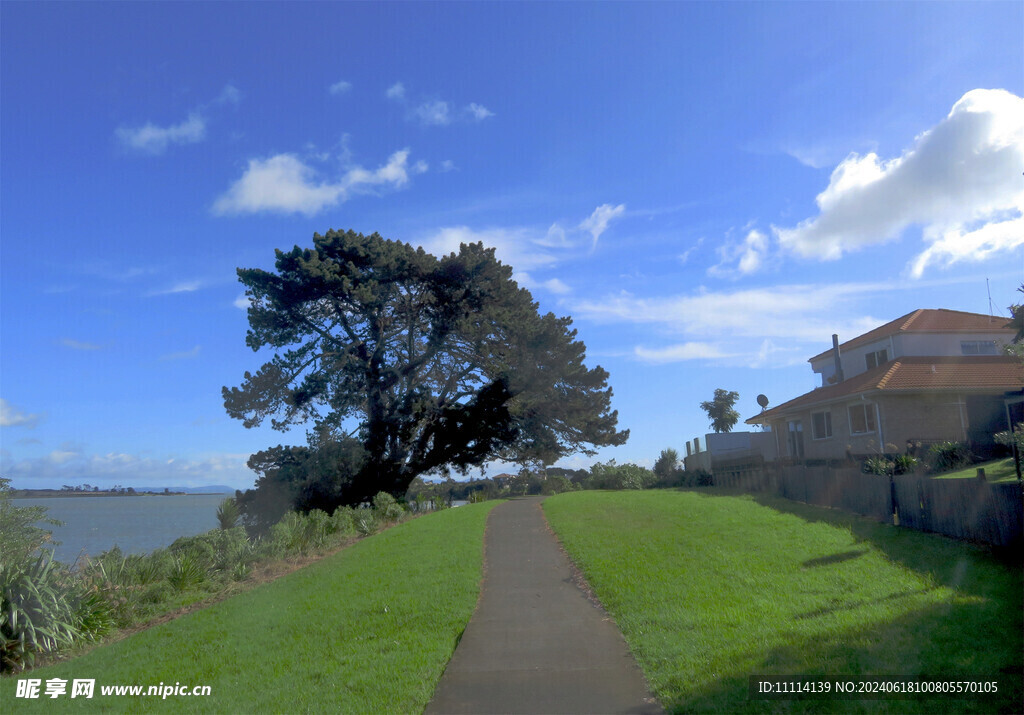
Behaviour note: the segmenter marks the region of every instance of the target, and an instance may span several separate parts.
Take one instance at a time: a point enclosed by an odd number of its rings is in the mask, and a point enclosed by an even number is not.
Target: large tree
[[[593,453],[593,447],[625,443],[629,431],[617,431],[617,413],[610,410],[611,392],[604,369],[585,367],[585,345],[577,340],[570,319],[540,314],[529,292],[512,281],[512,271],[481,244],[462,245],[459,252],[439,258],[400,242],[334,230],[313,237],[313,247],[276,252],[276,271],[238,269],[249,300],[247,345],[255,351],[271,348],[275,355],[254,374],[246,372],[241,386],[222,390],[227,412],[250,428],[269,418],[272,427],[283,431],[300,424],[310,426],[319,450],[329,441],[357,440],[363,456],[357,469],[349,459],[331,474],[317,475],[315,488],[305,474],[302,490],[322,496],[320,506],[357,503],[382,490],[400,496],[417,475],[452,469],[462,471],[493,459],[550,463],[570,452]],[[294,464],[307,462],[308,454],[279,450]]]
[[[717,433],[729,433],[738,421],[740,414],[733,408],[740,395],[736,392],[717,388],[712,400],[702,402],[700,406],[708,415],[711,422],[710,426]]]

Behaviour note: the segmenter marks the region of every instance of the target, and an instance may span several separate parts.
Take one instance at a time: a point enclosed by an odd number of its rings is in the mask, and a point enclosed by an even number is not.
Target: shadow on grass
[[[793,515],[811,523],[819,522],[849,530],[857,541],[869,544],[880,551],[888,560],[930,577],[934,583],[956,589],[963,593],[1019,605],[1024,594],[1024,573],[1019,552],[976,545],[942,536],[893,526],[851,513],[801,503],[762,494],[747,494],[756,502],[775,511]],[[811,560],[825,562],[842,554]]]
[[[854,550],[811,559],[802,563],[803,568],[811,568],[829,565],[851,560],[859,557],[868,552],[865,548],[860,550]]]
[[[791,642],[766,651],[753,650],[739,662],[757,662],[756,670],[749,673],[729,673],[703,688],[682,682],[675,684],[685,695],[679,701],[665,703],[668,712],[779,712],[1014,713],[1024,712],[1024,691],[1020,665],[1009,665],[1021,652],[1010,642],[1003,652],[980,651],[972,647],[978,637],[993,643],[1007,625],[981,603],[934,605],[868,629],[853,629],[793,638]],[[955,697],[951,695],[888,695],[868,700],[840,699],[833,697],[807,697],[791,700],[757,700],[749,698],[749,678],[753,675],[801,675],[834,682],[857,676],[879,675],[998,683],[998,693]],[[894,670],[893,661],[901,664]]]

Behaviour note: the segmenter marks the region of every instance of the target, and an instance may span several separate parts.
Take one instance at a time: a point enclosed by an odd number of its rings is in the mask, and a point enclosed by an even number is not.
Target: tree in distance
[[[593,447],[623,444],[629,431],[618,431],[606,370],[585,367],[585,344],[577,339],[569,318],[541,315],[529,292],[512,281],[512,271],[481,244],[463,244],[458,252],[439,258],[400,242],[334,230],[313,237],[313,247],[276,252],[276,272],[240,268],[237,273],[249,299],[247,345],[255,351],[271,348],[274,356],[254,374],[246,372],[242,386],[222,389],[227,413],[252,428],[267,419],[281,432],[296,424],[310,426],[308,447],[279,447],[254,455],[249,464],[262,474],[256,490],[279,488],[301,508],[331,509],[341,504],[358,504],[382,490],[400,497],[418,474],[466,470],[495,459],[523,463],[550,463],[571,452],[595,453]]]
[[[710,426],[717,433],[727,433],[732,431],[740,416],[734,406],[739,397],[739,393],[718,388],[715,391],[713,400],[701,402],[700,406],[707,414],[711,422]]]

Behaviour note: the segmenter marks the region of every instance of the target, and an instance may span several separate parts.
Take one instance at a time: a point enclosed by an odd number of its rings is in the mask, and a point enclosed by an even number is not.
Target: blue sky
[[[845,339],[921,306],[989,313],[987,277],[995,310],[1004,314],[1024,276],[1024,6],[1019,3],[658,3],[654,4],[4,3],[0,7],[0,319],[3,473],[21,487],[87,483],[102,485],[251,484],[247,455],[276,443],[303,443],[304,434],[247,429],[225,415],[219,391],[262,363],[244,344],[246,317],[236,267],[272,267],[274,249],[310,244],[313,232],[352,228],[446,252],[465,239],[492,244],[546,311],[573,316],[591,363],[606,367],[628,443],[597,456],[650,465],[661,450],[708,431],[700,405],[718,387],[739,391],[742,418],[756,414],[758,392],[777,404],[816,386],[806,359],[828,347],[833,331]],[[562,464],[585,467],[594,460],[576,457]]]

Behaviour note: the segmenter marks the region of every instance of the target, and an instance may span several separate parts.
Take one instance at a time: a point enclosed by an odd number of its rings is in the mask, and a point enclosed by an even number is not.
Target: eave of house
[[[1024,367],[1017,359],[1007,356],[943,357],[912,356],[893,360],[835,385],[818,388],[746,420],[746,424],[764,424],[813,407],[855,397],[865,398],[879,394],[927,394],[931,393],[990,394],[1020,390],[1024,385]]]

